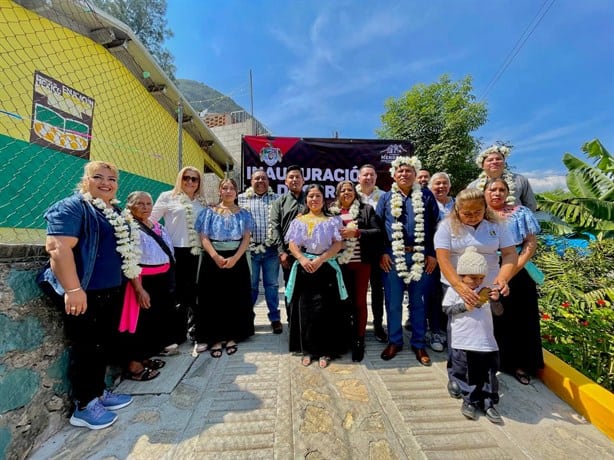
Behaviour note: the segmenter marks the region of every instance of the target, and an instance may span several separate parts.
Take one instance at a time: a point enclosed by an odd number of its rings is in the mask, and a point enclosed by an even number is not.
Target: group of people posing
[[[498,401],[496,371],[509,372],[525,385],[542,365],[534,266],[530,267],[539,226],[533,215],[535,200],[526,178],[506,170],[507,147],[492,146],[477,157],[484,173],[454,198],[450,197],[450,177],[444,171],[429,176],[416,157],[398,157],[391,163],[392,190],[383,193],[376,185],[377,175],[373,165],[361,166],[358,185],[346,180],[337,185],[335,200],[327,206],[321,184],[305,185],[300,166],[287,167],[285,183],[289,191],[279,197],[271,190],[265,170],[253,171],[250,187],[241,194],[234,179],[220,180],[218,204],[205,204],[202,173],[195,167],[182,168],[173,189],[160,194],[155,203],[148,192],[132,191],[123,210],[117,207],[118,169],[111,163],[96,161],[87,163],[76,194],[53,205],[45,215],[48,224],[46,245],[51,265],[40,275],[66,314],[66,331],[72,345],[70,372],[75,409],[70,423],[95,429],[107,427],[118,418],[114,411],[129,404],[133,398],[105,390],[104,377],[107,363],[120,363],[127,379],[153,380],[166,362],[153,356],[174,354],[188,337],[194,341],[194,353],[209,352],[213,358],[237,353],[239,343],[254,334],[254,310],[261,278],[272,332],[282,334],[278,278],[282,267],[290,351],[300,353],[303,367],[316,362],[321,369],[351,348],[353,362],[364,359],[368,312],[367,296],[370,283],[374,336],[386,345],[380,358],[390,361],[404,348],[403,301],[408,292],[410,346],[421,366],[432,364],[426,348],[442,352],[448,344],[449,395],[463,399],[461,413],[474,420],[481,409],[492,422],[502,422],[494,406]]]

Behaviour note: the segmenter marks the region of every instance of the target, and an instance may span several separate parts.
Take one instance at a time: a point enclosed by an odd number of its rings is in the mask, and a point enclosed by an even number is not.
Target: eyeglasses
[[[199,177],[195,176],[183,176],[182,179],[183,181],[190,182],[190,181],[196,183],[200,181]]]

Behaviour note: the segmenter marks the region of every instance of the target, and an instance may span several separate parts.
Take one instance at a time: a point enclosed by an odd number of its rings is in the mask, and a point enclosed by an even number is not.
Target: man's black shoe
[[[461,389],[460,388],[458,384],[454,381],[449,381],[447,385],[448,392],[451,398],[460,399],[462,395]]]

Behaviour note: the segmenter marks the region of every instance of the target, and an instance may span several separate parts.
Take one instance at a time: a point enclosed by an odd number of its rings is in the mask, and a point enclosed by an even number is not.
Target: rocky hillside
[[[209,113],[226,113],[236,111],[245,110],[236,103],[233,99],[202,83],[197,81],[185,79],[177,79],[175,83],[179,89],[184,95],[186,99],[194,109],[200,112],[207,109]]]

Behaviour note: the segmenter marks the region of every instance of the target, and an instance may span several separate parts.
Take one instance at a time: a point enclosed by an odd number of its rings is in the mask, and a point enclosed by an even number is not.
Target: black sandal
[[[146,359],[142,361],[143,366],[147,367],[154,370],[158,370],[164,367],[166,363],[164,360],[163,360],[155,358],[151,359]]]
[[[210,353],[211,357],[216,358],[220,358],[222,355],[222,349],[221,347],[219,348],[212,348],[210,349]]]
[[[531,379],[529,375],[522,370],[521,369],[517,369],[514,374],[513,374],[517,381],[523,385],[528,385],[531,383]]]
[[[124,378],[128,380],[139,381],[148,381],[154,379],[160,375],[159,371],[146,367],[145,367],[139,372],[129,372],[131,371],[126,372]]]
[[[238,348],[236,344],[232,345],[226,346],[226,351],[227,355],[232,355],[237,352]]]

